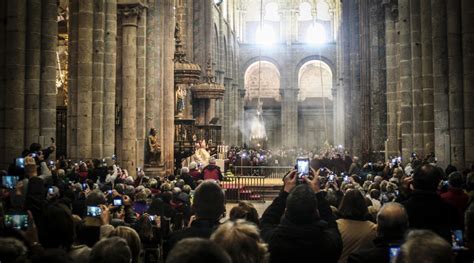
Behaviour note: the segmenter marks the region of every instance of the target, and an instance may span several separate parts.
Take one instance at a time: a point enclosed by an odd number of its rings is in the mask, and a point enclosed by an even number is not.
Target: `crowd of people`
[[[182,168],[179,174],[151,179],[139,168],[135,179],[124,169],[120,168],[114,157],[88,161],[48,160],[49,155],[54,151],[54,145],[44,149],[36,143],[14,161],[8,171],[1,171],[2,181],[0,211],[0,262],[235,262],[298,262],[310,259],[320,262],[474,262],[474,170],[458,171],[453,165],[443,170],[428,158],[419,159],[415,154],[405,167],[395,158],[386,162],[359,164],[357,158],[351,158],[351,162],[340,166],[327,165],[322,158],[313,158],[309,174],[303,176],[291,168],[285,176],[280,193],[260,216],[252,203],[241,201],[226,212],[225,192],[218,183],[225,179],[213,159],[202,169],[195,163]]]

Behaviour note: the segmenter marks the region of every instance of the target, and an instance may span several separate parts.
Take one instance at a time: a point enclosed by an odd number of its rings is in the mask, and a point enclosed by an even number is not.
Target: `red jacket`
[[[207,165],[203,170],[203,179],[206,180],[211,180],[222,181],[223,177],[221,172],[218,166],[212,165]]]
[[[463,226],[464,213],[468,206],[469,202],[469,197],[462,189],[456,188],[449,188],[449,190],[441,195],[441,199],[455,207],[458,212],[457,219],[457,224],[458,228]]]

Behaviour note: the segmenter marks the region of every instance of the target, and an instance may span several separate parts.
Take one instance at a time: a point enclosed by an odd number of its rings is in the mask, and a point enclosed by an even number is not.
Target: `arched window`
[[[333,85],[332,82],[332,72],[329,66],[325,62],[318,60],[310,60],[301,67],[299,71],[299,100],[302,101],[308,98],[315,98],[326,97],[332,100],[332,95],[331,90]]]
[[[259,98],[273,98],[280,101],[280,74],[278,69],[273,63],[266,61],[262,61],[253,62],[247,69],[245,73],[245,83],[244,83],[246,91],[246,100],[250,100]]]
[[[264,24],[262,29],[260,26],[257,27],[256,32],[256,43],[265,45],[269,45],[273,44],[277,41],[276,36],[274,29],[271,25],[267,24]]]
[[[329,10],[329,6],[327,2],[323,0],[319,0],[317,4],[317,18],[321,20],[329,21],[331,20],[331,16]]]
[[[275,2],[269,2],[265,7],[264,20],[269,21],[279,21],[280,19],[280,17],[278,11],[278,4]]]
[[[300,4],[299,9],[299,13],[298,20],[301,21],[308,21],[313,19],[312,16],[311,8],[312,8],[310,3],[306,2],[304,2]]]
[[[317,44],[321,44],[327,42],[327,38],[326,31],[323,25],[319,23],[313,23],[308,27],[305,38],[305,42],[310,43]]]

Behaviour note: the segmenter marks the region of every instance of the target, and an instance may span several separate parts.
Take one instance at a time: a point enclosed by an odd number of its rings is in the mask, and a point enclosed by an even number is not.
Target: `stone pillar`
[[[68,145],[67,149],[68,153],[68,158],[72,159],[77,158],[77,112],[78,108],[77,71],[78,66],[77,62],[78,48],[78,19],[79,1],[71,0],[69,3],[69,10],[68,41],[68,104],[67,111],[68,109],[67,126],[67,141]]]
[[[77,153],[76,157],[84,159],[88,159],[91,158],[92,150],[91,144],[92,140],[92,100],[93,56],[93,17],[94,7],[93,0],[80,0],[78,4],[78,38],[77,61],[77,134]]]
[[[434,107],[434,128],[435,153],[437,157],[439,165],[443,167],[450,163],[449,152],[450,139],[449,136],[449,114],[448,109],[449,105],[448,86],[448,78],[447,39],[447,27],[446,0],[431,0],[432,21],[433,69]]]
[[[136,122],[137,104],[137,30],[138,16],[141,14],[142,8],[141,6],[125,6],[120,8],[122,19],[122,136],[121,163],[123,167],[127,169],[130,175],[135,176],[137,164],[137,142],[136,138],[137,132]]]
[[[349,117],[345,120],[351,119],[348,123],[350,127],[347,137],[346,148],[351,149],[353,154],[358,155],[362,154],[362,139],[361,108],[360,102],[361,102],[361,85],[360,81],[361,77],[360,72],[360,33],[359,22],[360,18],[359,13],[359,8],[360,0],[349,0],[349,19],[348,23],[349,31],[349,62],[350,69],[349,76],[350,86],[349,99],[350,103],[347,109]]]
[[[434,151],[434,122],[433,99],[433,70],[432,51],[431,8],[431,0],[420,0],[421,9],[421,37],[422,59],[422,81],[423,103],[423,131],[424,153],[426,154]]]
[[[161,112],[160,105],[160,89],[159,80],[161,80],[161,68],[157,62],[161,62],[161,57],[159,37],[162,29],[160,25],[159,20],[160,11],[156,1],[150,1],[147,11],[146,40],[146,52],[147,50],[146,62],[146,133],[153,127],[159,131],[161,126],[159,117]]]
[[[473,50],[474,45],[473,41],[474,37],[474,27],[472,26],[474,23],[474,1],[468,0],[462,0],[462,37],[463,41],[462,43],[463,55],[464,77],[464,91],[463,89],[464,98],[474,98],[474,48]],[[465,166],[474,164],[474,102],[467,100],[464,103],[464,126],[465,148]]]
[[[165,166],[165,170],[167,174],[172,174],[174,170],[174,123],[175,109],[174,105],[175,101],[174,84],[174,65],[173,61],[174,55],[174,33],[175,27],[174,4],[174,0],[160,0],[161,6],[160,4],[163,29],[163,59],[162,63],[163,67],[163,84],[162,88],[163,96],[163,104],[162,149],[162,159]]]
[[[363,160],[368,160],[369,156],[372,151],[371,146],[371,129],[372,131],[371,120],[372,115],[371,106],[373,105],[371,99],[371,90],[370,79],[371,75],[370,46],[370,25],[368,0],[359,0],[359,31],[360,29],[359,38],[359,55],[360,87],[359,101],[360,109],[359,113],[360,115],[360,129],[359,129],[361,137],[361,156]]]
[[[57,49],[57,36],[58,32],[57,23],[57,0],[42,0],[42,22],[41,29],[42,33],[41,44],[41,78],[40,103],[41,107],[40,118],[40,136],[43,136],[45,144],[50,144],[50,138],[56,138],[56,92],[57,57],[56,53]],[[50,157],[55,159],[55,153]]]
[[[421,29],[420,6],[420,1],[411,0],[410,3],[411,48],[411,61],[412,83],[412,99],[413,107],[412,105],[413,114],[413,151],[416,152],[422,156],[424,156],[423,128],[423,111],[422,76],[422,66],[421,57],[422,53],[421,46]]]
[[[451,0],[446,1],[447,5],[448,54],[449,72],[449,118],[450,146],[450,154],[451,164],[459,168],[465,167],[464,136],[464,115],[463,72],[461,26],[461,0]],[[468,98],[466,97],[467,103],[472,103]]]
[[[137,100],[137,109],[136,122],[137,132],[136,137],[138,141],[137,156],[138,156],[137,163],[138,167],[144,167],[145,144],[145,140],[147,131],[145,130],[146,126],[145,114],[146,110],[146,103],[145,99],[146,89],[146,45],[146,26],[147,12],[145,11],[141,13],[141,14],[138,20],[137,37],[137,88],[136,92]]]
[[[395,29],[395,22],[397,14],[396,4],[391,3],[385,4],[385,30],[386,52],[386,85],[387,93],[386,91],[387,105],[387,156],[399,156],[397,133],[397,107],[398,103],[397,98],[397,83],[398,77],[396,55],[396,50],[397,32]]]
[[[5,63],[4,65],[6,54],[6,23],[0,23],[0,166],[7,168],[9,160],[5,158],[5,114],[6,92],[6,85],[5,78],[6,74],[5,69]],[[7,16],[7,1],[0,1],[0,21],[5,21]]]
[[[399,40],[400,44],[400,91],[401,99],[400,103],[401,107],[401,120],[402,154],[402,159],[404,163],[409,160],[413,149],[413,119],[412,96],[412,87],[411,48],[410,25],[410,0],[399,0],[399,20],[400,36]]]
[[[42,0],[33,0],[28,2],[27,9],[27,34],[26,51],[25,86],[28,87],[25,91],[25,127],[28,131],[25,135],[25,145],[28,146],[32,143],[37,142],[40,135],[40,97],[40,83],[41,61],[41,18],[42,11],[41,4]]]
[[[281,114],[282,126],[282,145],[285,147],[296,147],[298,140],[298,101],[297,103],[298,89],[281,89],[280,91],[282,98]]]
[[[245,103],[245,92],[246,94],[245,88],[241,87],[238,90],[238,108],[237,110],[239,115],[238,119],[239,125],[239,127],[245,127],[245,122],[244,118],[245,114],[245,107],[244,109]],[[243,134],[239,128],[238,135],[238,145],[243,145],[244,141]]]
[[[105,27],[106,32],[105,37],[105,46],[104,69],[104,98],[103,111],[104,115],[103,120],[103,156],[112,156],[115,151],[115,109],[116,77],[116,49],[117,45],[116,41],[117,31],[117,4],[116,0],[106,0]]]
[[[92,158],[103,158],[103,133],[104,129],[103,124],[104,107],[103,103],[104,97],[104,42],[105,20],[105,0],[94,0],[93,28],[93,63],[92,108]]]
[[[4,163],[9,163],[23,151],[24,147],[24,139],[25,129],[24,125],[25,115],[24,107],[25,81],[25,46],[26,20],[27,0],[9,0],[7,3],[6,46],[5,59],[5,98],[8,98],[4,101],[5,109],[5,131],[4,135],[5,145],[5,156]]]

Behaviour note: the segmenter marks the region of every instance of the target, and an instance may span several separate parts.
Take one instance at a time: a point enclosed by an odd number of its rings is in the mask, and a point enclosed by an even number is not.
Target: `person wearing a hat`
[[[209,165],[203,168],[202,175],[203,173],[203,179],[206,180],[210,180],[221,181],[223,180],[223,176],[220,170],[220,166],[219,168],[216,164],[216,159],[212,157],[209,161]]]

